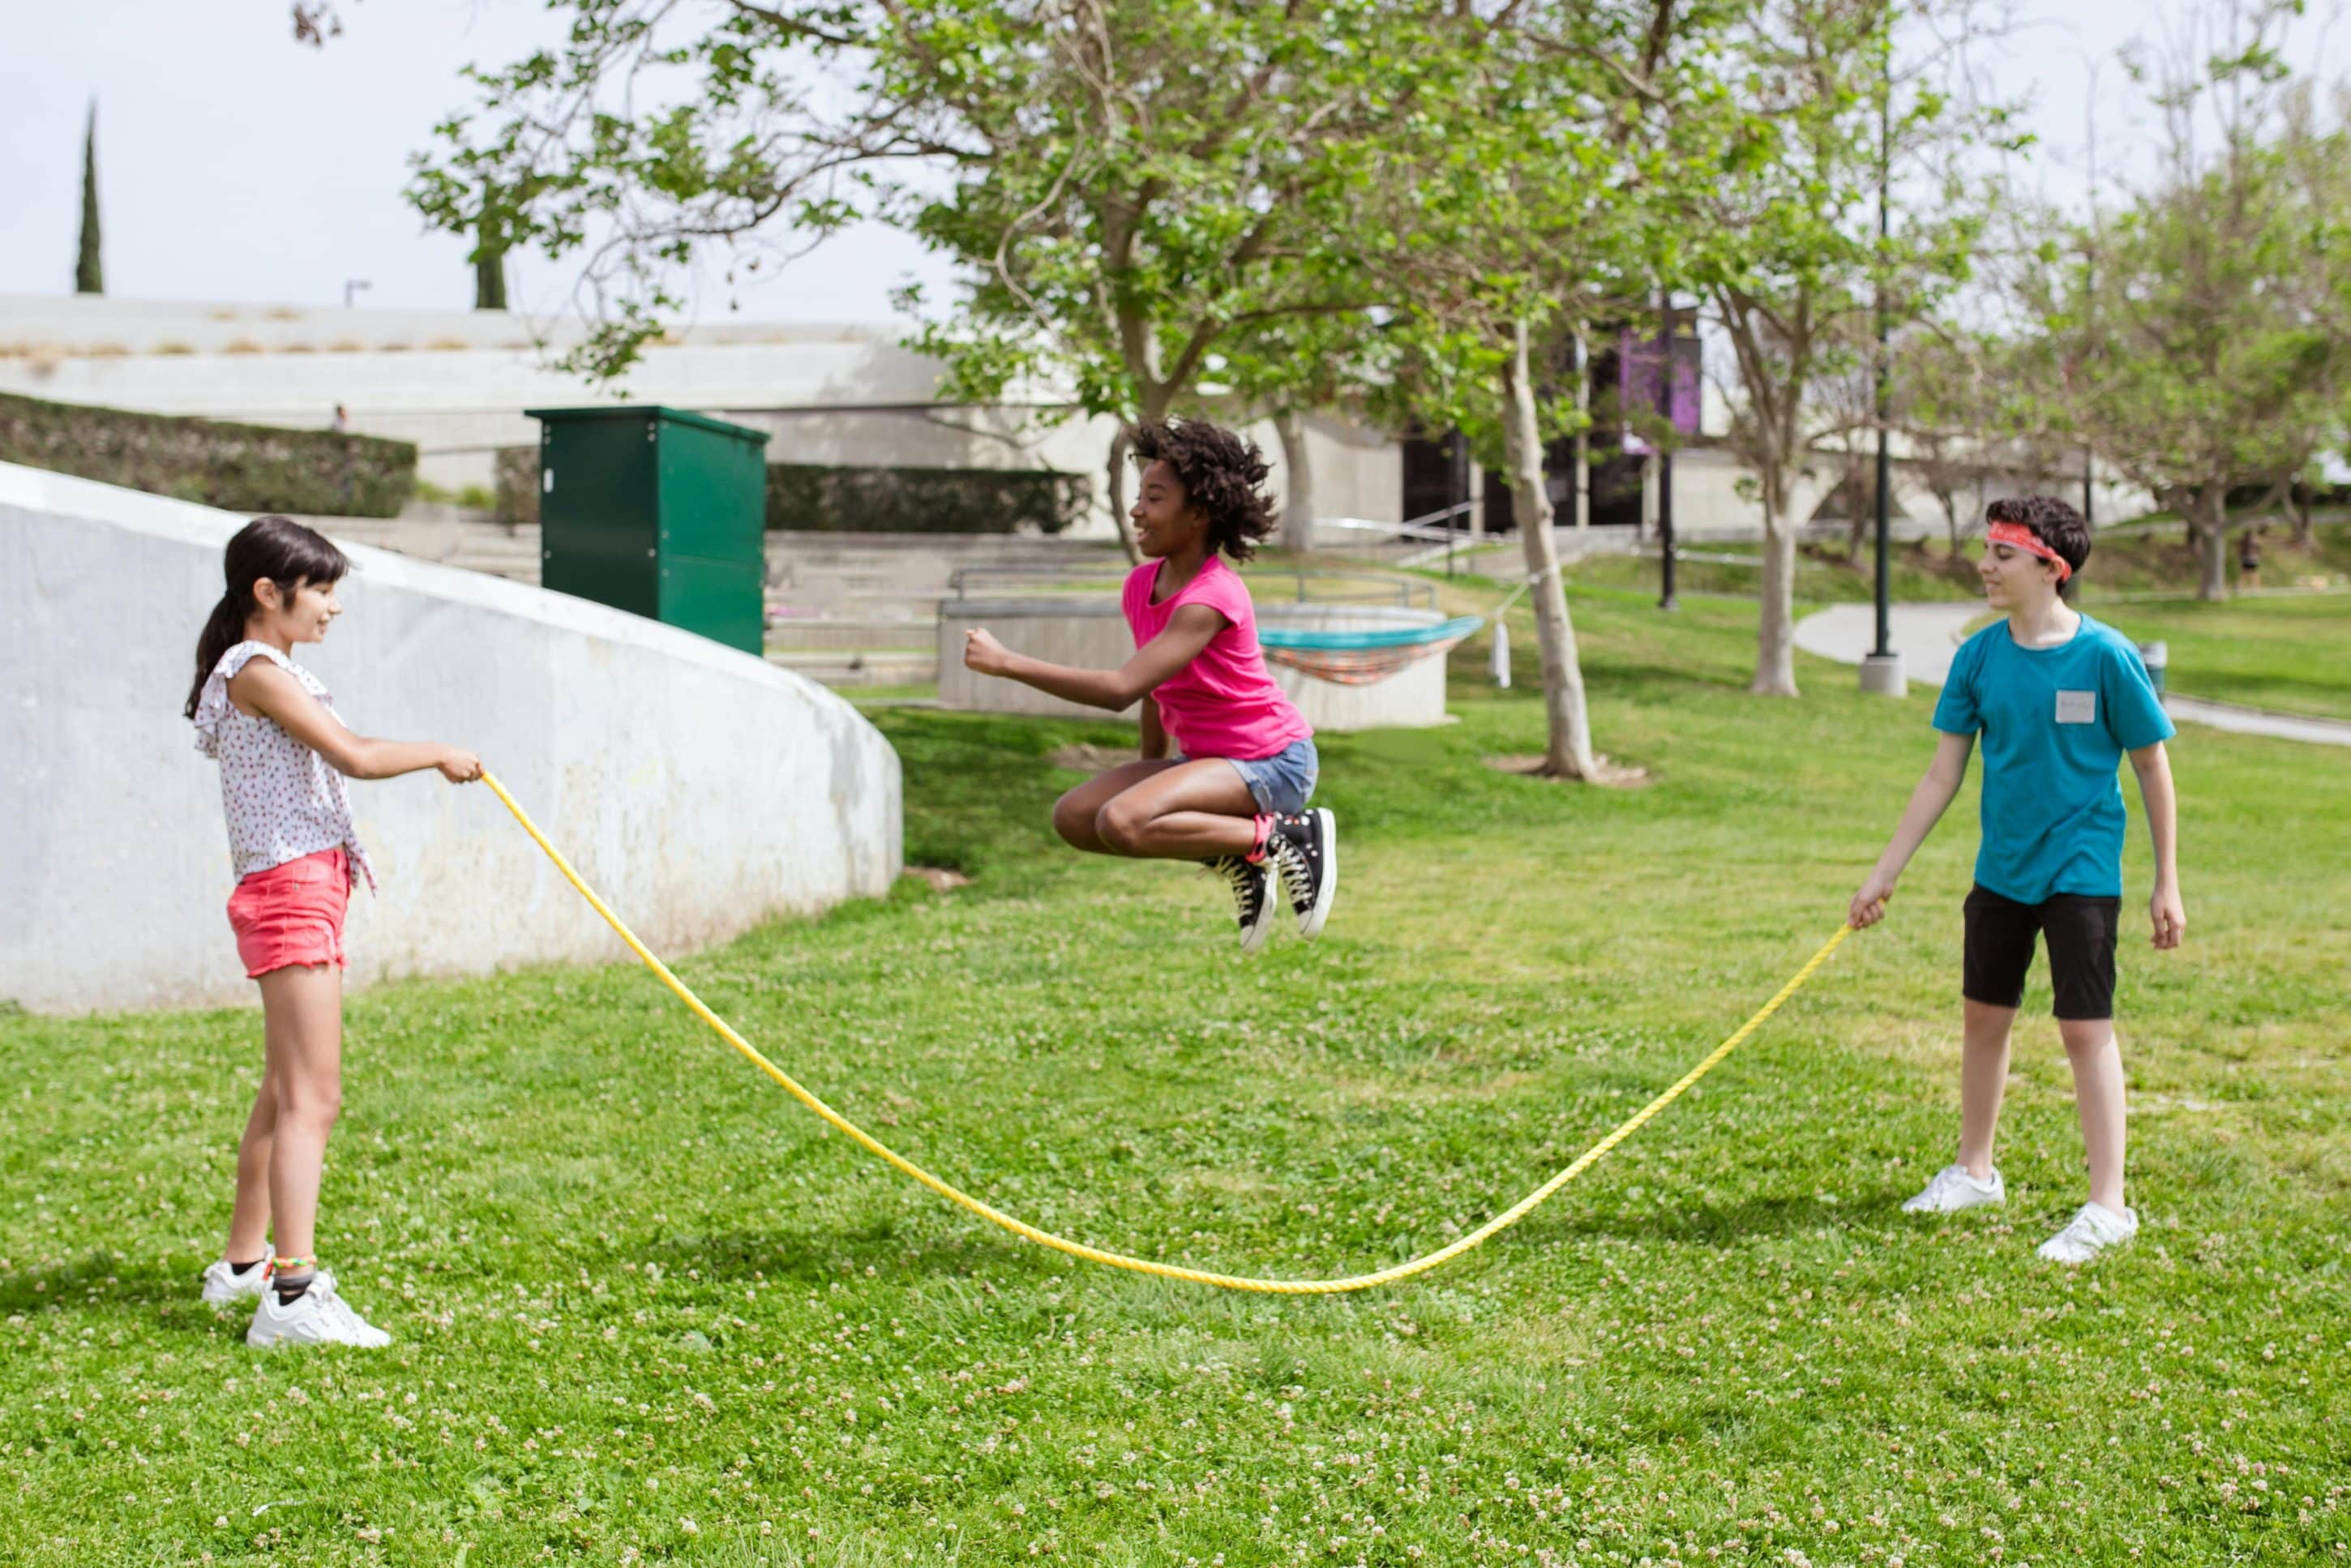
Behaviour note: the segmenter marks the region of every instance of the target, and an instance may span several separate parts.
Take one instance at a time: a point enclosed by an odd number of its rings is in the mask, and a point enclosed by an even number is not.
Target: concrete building
[[[684,327],[651,347],[620,388],[596,386],[549,363],[581,335],[577,323],[538,324],[507,312],[424,312],[123,300],[102,297],[0,296],[0,390],[60,401],[300,427],[325,427],[340,404],[355,431],[415,442],[423,480],[453,490],[491,484],[498,449],[535,445],[538,430],[523,409],[609,402],[670,404],[769,431],[769,462],[882,466],[1045,468],[1088,476],[1097,503],[1081,533],[1112,536],[1103,473],[1113,421],[1072,415],[1052,388],[1019,387],[998,404],[978,408],[941,400],[941,365],[902,346],[894,328],[755,324]],[[1332,415],[1309,420],[1318,515],[1392,523],[1437,509],[1467,490],[1475,526],[1506,526],[1507,504],[1497,477],[1459,472],[1435,443],[1408,442]],[[1722,444],[1732,413],[1718,383],[1699,377],[1690,391],[1696,443],[1676,457],[1674,488],[1677,528],[1689,538],[1732,538],[1761,532],[1751,475]],[[1639,465],[1595,433],[1594,522],[1620,528],[1656,514],[1655,492],[1644,495]],[[1895,502],[1907,533],[1939,531],[1940,507],[1898,455]],[[1836,489],[1843,462],[1824,456],[1797,486],[1795,515],[1804,520]],[[2098,486],[2097,516],[2110,521],[2148,509],[2146,496],[2106,478]],[[2044,482],[2025,475],[1985,474],[1972,503]],[[1573,516],[1562,442],[1552,486],[1562,527]],[[1248,428],[1275,464],[1275,489],[1284,486],[1280,443],[1269,423]]]
[[[504,312],[409,312],[120,300],[108,298],[0,296],[0,390],[58,401],[298,427],[325,428],[341,404],[354,431],[416,443],[423,479],[451,489],[490,485],[499,448],[536,445],[539,431],[524,409],[604,402],[666,403],[770,432],[769,462],[849,465],[1043,468],[1088,476],[1098,496],[1115,422],[1071,416],[1045,389],[1019,389],[1001,404],[977,409],[942,402],[940,364],[901,347],[892,328],[752,325],[685,328],[650,348],[621,388],[599,387],[549,363],[580,335],[575,324],[537,334],[528,319]],[[1395,521],[1402,477],[1395,442],[1340,419],[1316,417],[1309,429],[1321,512]],[[1280,443],[1270,424],[1250,432],[1279,464]],[[1108,534],[1110,516],[1099,507],[1092,529]]]

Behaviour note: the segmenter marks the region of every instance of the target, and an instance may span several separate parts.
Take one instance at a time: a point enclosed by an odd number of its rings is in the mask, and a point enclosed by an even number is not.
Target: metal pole
[[[1890,94],[1881,94],[1881,140],[1878,192],[1881,267],[1876,287],[1877,359],[1876,386],[1876,445],[1875,512],[1876,549],[1875,573],[1876,628],[1875,654],[1881,658],[1890,655],[1889,550],[1890,514],[1889,393],[1890,390],[1889,322],[1886,307],[1883,262],[1890,232],[1888,196],[1888,144],[1890,137]]]
[[[1897,696],[1906,695],[1907,687],[1902,658],[1892,650],[1890,639],[1890,329],[1886,299],[1886,271],[1890,236],[1889,171],[1890,150],[1891,52],[1889,40],[1881,43],[1883,66],[1880,108],[1880,151],[1878,176],[1879,235],[1877,276],[1875,284],[1877,345],[1875,408],[1877,434],[1875,496],[1875,643],[1873,652],[1864,662],[1860,676],[1864,692]]]
[[[1677,609],[1673,481],[1673,402],[1674,360],[1673,316],[1670,290],[1661,292],[1659,317],[1660,371],[1658,406],[1665,427],[1657,444],[1657,514],[1660,547],[1661,592],[1657,606],[1662,612]]]

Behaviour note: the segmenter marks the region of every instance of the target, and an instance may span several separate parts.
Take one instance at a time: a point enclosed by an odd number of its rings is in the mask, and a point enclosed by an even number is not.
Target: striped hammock
[[[1484,625],[1482,617],[1465,616],[1429,625],[1353,631],[1315,630],[1259,626],[1259,640],[1268,659],[1337,685],[1373,685],[1425,658],[1441,657]]]

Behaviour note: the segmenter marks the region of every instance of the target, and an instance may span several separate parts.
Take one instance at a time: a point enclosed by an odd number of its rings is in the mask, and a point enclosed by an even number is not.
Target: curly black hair
[[[1271,473],[1270,465],[1256,444],[1206,420],[1173,419],[1139,424],[1132,434],[1132,451],[1139,467],[1165,460],[1182,487],[1186,503],[1207,517],[1209,550],[1221,549],[1237,562],[1250,559],[1256,544],[1273,533],[1275,520],[1270,503],[1261,488]]]
[[[2064,560],[2071,570],[2066,585],[2069,591],[2093,549],[2091,528],[2079,511],[2062,499],[2045,495],[1998,499],[1987,505],[1986,522],[2022,525]]]

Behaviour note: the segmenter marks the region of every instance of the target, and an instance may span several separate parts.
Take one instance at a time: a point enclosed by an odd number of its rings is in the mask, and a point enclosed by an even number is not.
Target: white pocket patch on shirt
[[[2059,724],[2088,724],[2095,722],[2095,707],[2096,695],[2095,691],[2059,689],[2055,695],[2055,721]]]

